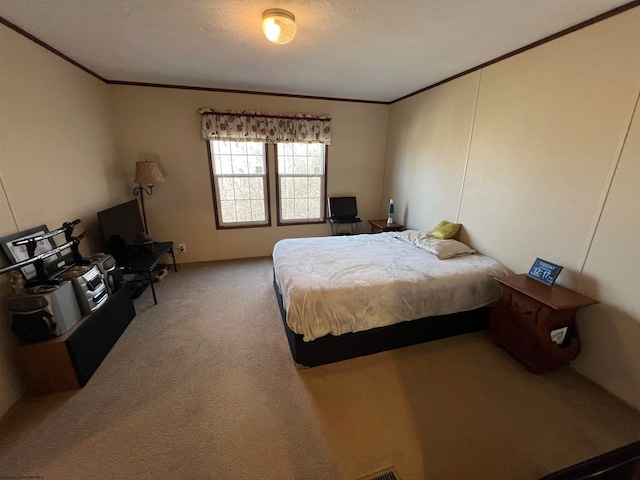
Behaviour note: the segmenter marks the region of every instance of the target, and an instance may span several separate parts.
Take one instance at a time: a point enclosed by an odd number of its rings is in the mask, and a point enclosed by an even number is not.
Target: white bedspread
[[[303,335],[305,341],[310,341],[328,334],[337,335],[350,332],[356,332],[409,320],[476,309],[498,300],[501,295],[501,287],[492,277],[512,274],[509,269],[491,258],[478,254],[442,260],[418,248],[395,238],[393,231],[380,234],[280,240],[275,246],[273,252],[275,279],[282,295],[288,326],[296,333]]]

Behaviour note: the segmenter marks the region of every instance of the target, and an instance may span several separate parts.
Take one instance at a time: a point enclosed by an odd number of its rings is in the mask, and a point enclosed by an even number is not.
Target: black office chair
[[[344,235],[361,233],[360,225],[362,221],[357,215],[357,206],[356,197],[352,196],[348,197],[328,197],[329,209],[329,220],[332,230],[332,235]],[[340,232],[340,227],[344,225],[349,225],[351,228],[351,232]]]

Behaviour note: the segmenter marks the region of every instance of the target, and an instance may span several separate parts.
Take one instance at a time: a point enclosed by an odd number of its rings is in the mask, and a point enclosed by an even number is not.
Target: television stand
[[[173,242],[153,242],[154,249],[150,252],[145,252],[140,249],[129,250],[127,254],[116,259],[118,264],[122,269],[123,275],[134,274],[138,274],[143,275],[150,285],[155,305],[157,305],[157,299],[153,280],[151,276],[153,271],[159,264],[161,259],[167,254],[171,254],[173,263],[174,272],[177,272],[177,267],[173,250]],[[141,289],[139,293],[143,293]]]
[[[136,314],[127,282],[125,282],[120,289],[109,297],[103,305],[90,315],[83,317],[76,325],[63,335],[41,342],[20,344],[16,351],[17,361],[29,392],[36,395],[79,389],[87,383]]]
[[[149,280],[145,277],[143,278],[138,278],[127,280],[130,286],[132,294],[132,297],[134,300],[138,298],[142,295],[149,285]]]
[[[331,226],[333,236],[334,235],[350,235],[354,234],[361,233],[360,225],[363,221],[359,218],[341,219],[333,218],[329,218],[329,222]],[[350,226],[351,230],[350,232],[340,232],[340,228],[342,225],[346,225]]]

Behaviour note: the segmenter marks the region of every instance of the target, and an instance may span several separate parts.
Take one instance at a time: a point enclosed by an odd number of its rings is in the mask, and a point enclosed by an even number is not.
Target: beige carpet
[[[157,285],[159,304],[153,307],[149,290],[136,303],[137,316],[84,389],[42,397],[24,397],[0,421],[0,475],[39,475],[46,479],[357,479],[394,464],[402,479],[534,479],[558,469],[640,439],[640,415],[568,369],[537,376],[528,373],[515,359],[496,347],[481,332],[305,370],[294,369],[273,291],[271,259],[260,259],[186,265]]]

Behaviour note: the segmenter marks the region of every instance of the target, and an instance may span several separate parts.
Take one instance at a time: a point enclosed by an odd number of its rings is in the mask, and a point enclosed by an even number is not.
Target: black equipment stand
[[[157,300],[153,280],[151,276],[153,271],[158,265],[163,256],[170,253],[172,257],[174,272],[177,272],[176,260],[173,250],[173,242],[153,242],[153,251],[142,252],[137,249],[143,247],[135,247],[125,256],[120,257],[117,261],[119,266],[123,268],[123,274],[141,274],[149,281],[151,288],[155,305],[157,305]]]

